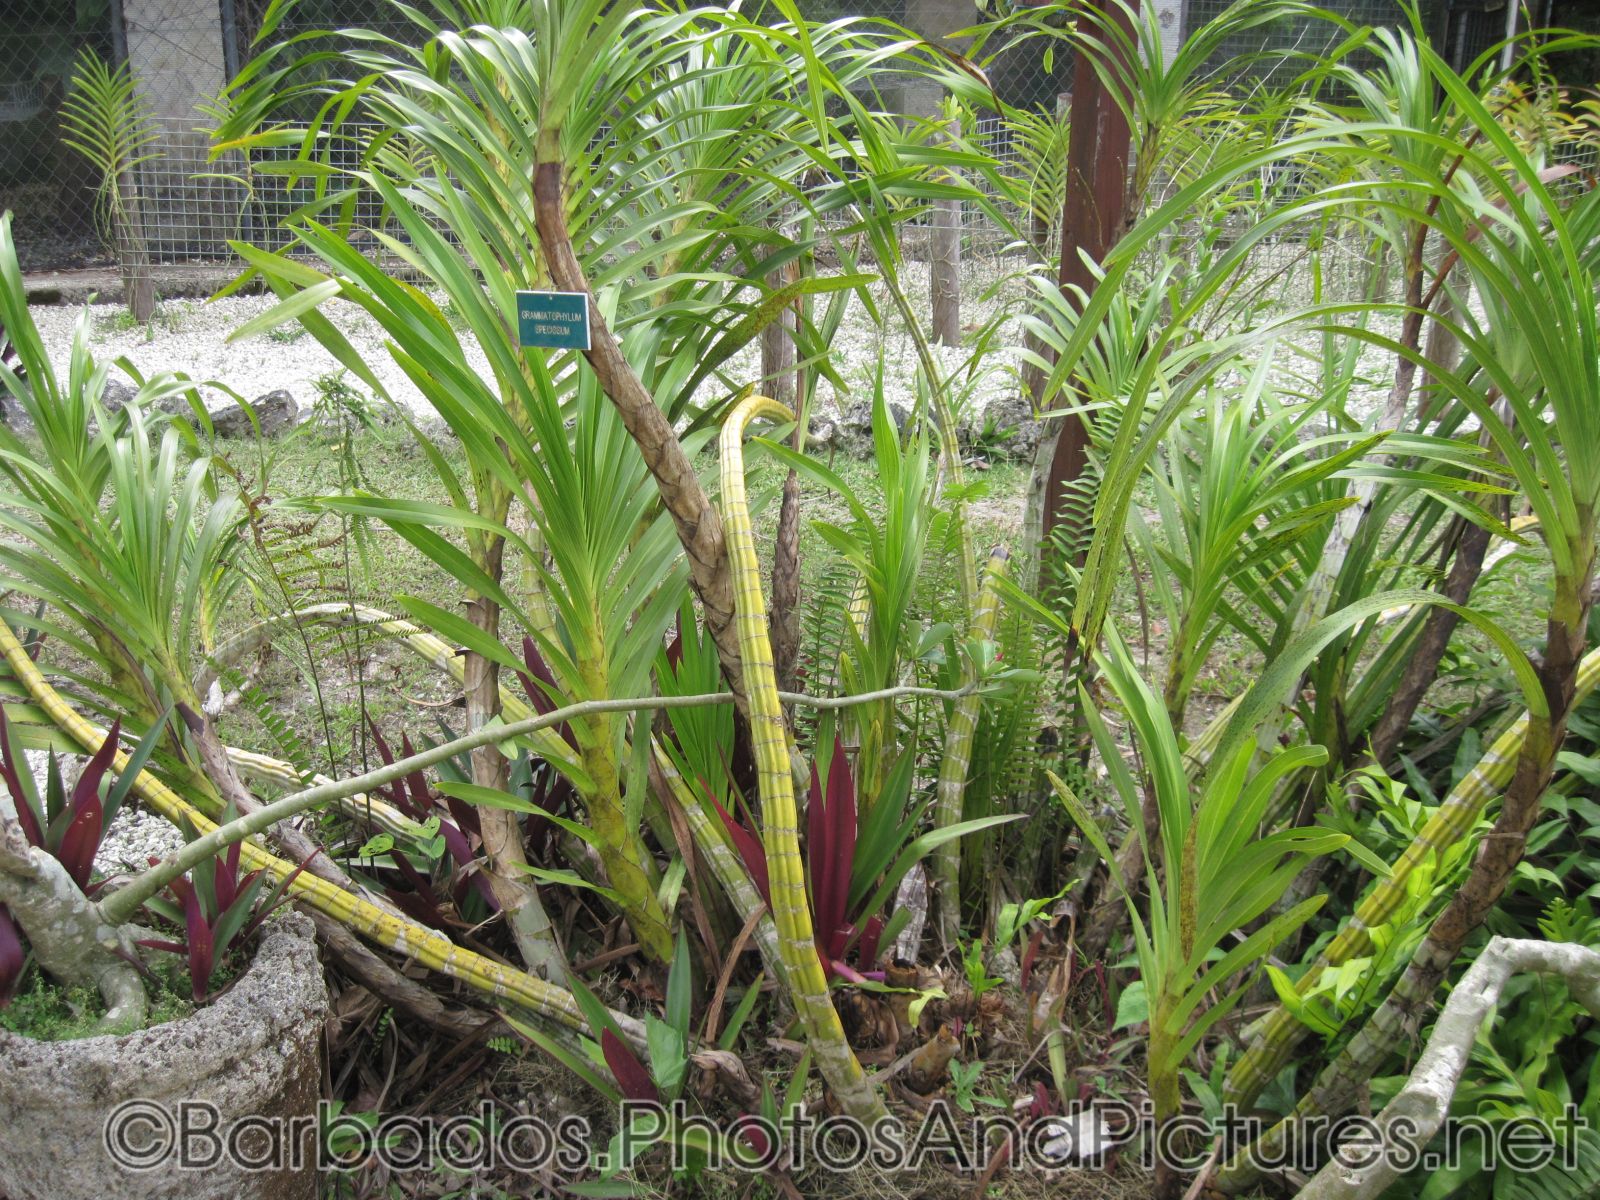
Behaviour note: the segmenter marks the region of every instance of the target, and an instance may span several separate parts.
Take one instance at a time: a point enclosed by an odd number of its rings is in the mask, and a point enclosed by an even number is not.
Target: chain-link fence
[[[61,138],[61,110],[77,55],[86,50],[130,66],[153,121],[155,157],[137,173],[144,240],[155,263],[225,261],[233,237],[271,246],[283,243],[282,219],[311,197],[309,180],[290,187],[281,176],[263,175],[240,155],[210,161],[207,108],[250,54],[269,0],[0,0],[0,210],[14,211],[14,232],[25,271],[108,265],[111,261],[96,222],[96,171]],[[990,79],[1003,101],[1046,115],[1055,113],[1070,84],[1070,55],[1062,44],[1036,37],[1003,47],[988,65]],[[802,12],[820,20],[850,14],[902,22],[932,38],[951,33],[983,16],[975,0],[802,0]],[[315,29],[365,27],[403,38],[407,29],[388,0],[301,0],[272,35],[278,39]],[[1326,34],[1290,23],[1251,33],[1251,44],[1224,47],[1224,54],[1266,50],[1271,55],[1318,50],[1308,41]],[[1040,151],[1015,129],[988,115],[971,135],[1004,162],[1023,163]],[[1227,6],[1228,0],[1144,0],[1155,5],[1176,38]],[[1400,11],[1397,0],[1327,0],[1328,6],[1357,21],[1395,22]],[[987,249],[1008,239],[976,204],[962,214],[969,244]],[[1472,10],[1472,23],[1441,26],[1441,36],[1457,35],[1464,49],[1476,46],[1487,14]],[[906,96],[904,112],[923,111],[928,99]],[[883,96],[895,104],[891,80]]]
[[[288,187],[280,176],[263,175],[241,156],[209,159],[208,107],[251,52],[269,0],[0,0],[0,209],[14,212],[14,234],[25,271],[55,271],[111,265],[104,230],[97,227],[95,197],[100,181],[95,168],[63,142],[60,109],[80,51],[130,66],[154,130],[153,157],[138,170],[139,219],[153,262],[170,264],[226,260],[233,237],[268,245],[282,244],[282,219],[309,198],[310,182]],[[1050,109],[1067,86],[1069,54],[1047,54],[1044,43],[1035,41],[1004,51],[991,66],[996,91],[1011,104]],[[962,0],[812,0],[803,9],[815,19],[855,15],[912,23],[932,38],[977,21],[978,9]],[[277,39],[316,29],[364,27],[402,38],[408,29],[388,0],[302,0],[272,34]],[[991,120],[978,136],[1003,154],[1012,152],[1006,131]],[[972,237],[994,239],[995,232],[979,211],[970,208],[963,219]]]
[[[88,4],[59,0],[0,0],[0,211],[12,210],[21,260],[25,271],[103,261],[106,255],[95,227],[94,173],[87,163],[62,142],[59,115],[77,53],[86,47],[104,55],[113,52],[108,0]]]

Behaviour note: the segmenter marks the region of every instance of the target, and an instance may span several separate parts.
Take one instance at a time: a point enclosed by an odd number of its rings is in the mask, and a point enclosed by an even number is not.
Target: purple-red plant
[[[4,906],[0,904],[0,1008],[9,1003],[13,997],[26,962],[26,949],[21,939],[20,930]]]
[[[703,781],[700,781],[702,791],[710,799],[759,893],[770,909],[771,900],[769,878],[763,843],[757,835],[739,821],[718,801]]]
[[[193,1001],[201,1004],[211,993],[211,981],[216,969],[233,950],[244,945],[264,920],[285,902],[289,885],[304,867],[303,863],[269,893],[264,894],[266,878],[259,870],[240,876],[241,844],[235,842],[221,855],[194,868],[187,877],[174,880],[167,889],[175,904],[155,897],[145,903],[147,908],[184,930],[184,940],[146,939],[137,942],[142,947],[180,954],[186,957]],[[196,835],[192,828],[187,830],[191,841]],[[231,809],[223,821],[233,818]],[[161,860],[150,858],[152,867]]]
[[[4,780],[17,820],[29,845],[41,849],[58,860],[76,885],[89,896],[99,890],[99,884],[90,882],[95,859],[105,834],[128,793],[131,784],[149,751],[142,744],[128,770],[108,788],[103,788],[119,743],[120,723],[115,723],[98,751],[84,767],[69,796],[66,791],[54,753],[50,754],[43,798],[27,762],[19,760],[12,748],[4,707],[0,705],[0,779]],[[20,928],[5,907],[0,904],[0,1005],[10,1002],[25,964],[25,945]]]
[[[813,763],[807,818],[805,852],[809,882],[808,894],[819,955],[829,975],[837,974],[854,942],[860,970],[870,970],[876,962],[884,922],[880,914],[851,913],[852,891],[864,891],[856,877],[858,867],[858,808],[854,782],[843,746],[836,738],[825,791]],[[702,792],[709,797],[760,894],[770,903],[770,889],[762,840],[719,803],[702,781]]]
[[[629,1100],[660,1104],[660,1093],[648,1070],[629,1046],[612,1029],[602,1029],[600,1042],[603,1056],[624,1097]]]
[[[813,762],[807,820],[807,864],[809,869],[811,906],[815,932],[824,966],[830,970],[834,961],[841,961],[856,930],[847,922],[847,907],[857,842],[857,810],[855,786],[842,746],[836,738],[825,793]]]
[[[474,845],[482,841],[478,815],[470,805],[453,797],[445,798],[443,811],[423,772],[417,770],[378,789],[379,794],[398,810],[419,824],[438,818],[438,832],[461,874],[453,889],[453,899],[459,908],[469,886],[481,896],[492,912],[499,908],[483,874],[479,870]],[[391,846],[387,854],[410,888],[385,888],[391,901],[410,916],[437,929],[447,928],[443,902],[428,878],[411,861],[399,846]],[[369,726],[377,752],[387,766],[396,762],[394,752],[370,718]],[[401,757],[412,757],[414,750],[407,734],[402,736]]]

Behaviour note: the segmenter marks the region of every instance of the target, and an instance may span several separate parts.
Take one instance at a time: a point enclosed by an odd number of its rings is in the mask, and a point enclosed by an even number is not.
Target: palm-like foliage
[[[87,316],[76,327],[67,378],[58,377],[27,309],[7,215],[0,219],[0,316],[16,348],[17,366],[0,365],[0,385],[34,426],[35,437],[24,438],[10,426],[0,426],[0,475],[6,490],[0,518],[9,535],[0,553],[7,589],[45,605],[45,615],[10,610],[7,617],[57,638],[93,667],[75,679],[93,706],[144,727],[175,703],[199,712],[189,677],[210,639],[210,621],[235,584],[224,569],[234,550],[241,510],[231,496],[215,494],[205,457],[187,460],[179,429],[160,409],[164,403],[196,402],[191,385],[170,375],[146,380],[126,408],[113,413],[101,402],[110,370],[89,353]]]
[[[1456,493],[1498,490],[1453,473],[1481,461],[1468,446],[1397,435],[1320,432],[1338,393],[1300,404],[1285,403],[1268,385],[1278,361],[1272,352],[1265,353],[1232,404],[1215,395],[1200,416],[1181,419],[1171,430],[1157,484],[1156,505],[1160,518],[1155,532],[1138,525],[1158,576],[1170,576],[1174,595],[1160,589],[1172,629],[1164,696],[1175,725],[1181,727],[1188,694],[1224,628],[1250,641],[1269,663],[1293,639],[1298,601],[1328,532],[1329,518],[1357,501],[1346,493],[1348,479],[1387,484],[1382,512],[1389,515],[1424,489],[1433,521],[1412,519],[1430,533]],[[1372,461],[1376,448],[1385,445],[1408,448],[1432,470],[1387,467]],[[1364,560],[1353,599],[1387,583],[1384,568]],[[1401,544],[1414,543],[1418,530],[1408,527]],[[1407,629],[1391,640],[1406,646],[1412,639]],[[1358,636],[1353,643],[1365,650],[1369,640]]]
[[[129,311],[137,321],[150,321],[155,300],[137,173],[141,165],[160,157],[151,109],[126,62],[114,68],[91,50],[81,50],[75,64],[69,92],[62,105],[63,142],[86,158],[100,173],[99,199],[102,216],[118,252]]]
[[[641,456],[590,375],[579,378],[574,394],[564,398],[544,363],[499,346],[499,387],[465,368],[466,348],[440,309],[415,289],[393,282],[326,227],[308,226],[300,238],[333,272],[311,280],[304,267],[274,256],[254,255],[258,267],[287,290],[295,281],[315,295],[333,292],[365,309],[389,330],[395,359],[466,447],[471,477],[463,480],[438,451],[427,456],[453,506],[427,506],[362,495],[326,498],[320,503],[384,520],[468,586],[518,620],[552,671],[558,696],[590,698],[642,694],[665,627],[678,607],[683,581],[670,525],[655,498]],[[581,725],[578,757],[547,737],[536,748],[571,775],[588,802],[615,890],[631,900],[629,915],[642,942],[665,961],[672,951],[636,831],[623,824],[619,782],[623,727],[615,718],[603,717]],[[507,670],[522,671],[525,664],[490,633],[421,600],[403,599],[410,615],[461,639],[471,651]],[[490,540],[513,539],[531,574],[527,596],[518,600],[478,561]],[[497,316],[487,310],[465,271],[445,278],[451,303],[490,339]],[[417,240],[412,255],[445,264],[456,254],[440,234],[397,203]],[[530,544],[500,523],[515,497],[538,535]],[[479,549],[469,556],[439,534],[439,528],[463,530]],[[293,298],[263,316],[262,325],[292,318],[298,302]],[[335,347],[339,335],[318,316],[307,324]],[[492,498],[494,517],[468,501],[469,488]],[[375,184],[399,202],[389,182],[375,176]]]
[[[1045,114],[1025,109],[1011,109],[1002,114],[1001,125],[1009,138],[1011,154],[1002,162],[1000,171],[1019,199],[1031,225],[1033,249],[1042,258],[1048,258],[1057,242],[1059,221],[1066,197],[1066,167],[1069,137],[1069,128],[1064,113]]]
[[[1157,589],[1167,607],[1170,636],[1164,699],[1172,725],[1181,730],[1189,695],[1220,634],[1230,629],[1253,641],[1264,654],[1271,655],[1274,620],[1291,603],[1297,580],[1294,571],[1294,545],[1316,531],[1345,500],[1320,498],[1318,484],[1369,450],[1372,439],[1341,446],[1336,453],[1318,454],[1350,439],[1307,436],[1306,425],[1316,419],[1316,405],[1300,409],[1281,406],[1263,392],[1274,357],[1266,353],[1240,397],[1227,403],[1215,395],[1201,416],[1180,421],[1170,435],[1158,484],[1159,535],[1144,531],[1158,579],[1169,574],[1175,589]]]
[[[316,99],[330,109],[303,134],[306,158],[273,168],[288,173],[316,170],[324,145],[367,133],[369,121],[388,131],[369,145],[365,168],[352,175],[328,174],[321,186],[328,209],[380,175],[403,190],[397,201],[448,227],[483,282],[489,305],[507,321],[514,287],[548,283],[526,176],[537,155],[557,155],[564,166],[566,214],[577,258],[595,295],[615,295],[606,319],[619,335],[640,324],[649,331],[629,362],[671,420],[697,415],[696,389],[801,291],[861,286],[864,276],[809,279],[775,295],[765,281],[809,248],[778,230],[793,206],[838,210],[855,197],[840,180],[860,153],[851,124],[826,117],[821,102],[867,80],[880,61],[905,52],[905,43],[861,24],[755,26],[734,12],[640,8],[602,15],[603,5],[518,5],[502,24],[468,6],[438,5],[442,19],[421,26],[432,38],[420,49],[368,34],[350,57],[359,77],[323,79],[312,73],[331,53],[292,44],[262,55],[236,86],[224,145],[278,144],[292,135],[271,124],[279,111]],[[878,182],[886,188],[913,188],[925,169],[920,161],[896,167]]]
[[[1125,649],[1116,643],[1099,661],[1106,680],[1122,704],[1140,752],[1145,778],[1141,786],[1124,760],[1121,746],[1098,714],[1085,703],[1100,758],[1135,830],[1144,830],[1141,792],[1152,792],[1159,812],[1157,848],[1144,855],[1150,902],[1147,916],[1141,915],[1127,880],[1116,881],[1127,902],[1150,1013],[1149,1072],[1156,1120],[1170,1121],[1179,1111],[1179,1069],[1201,1037],[1241,999],[1245,986],[1227,986],[1236,972],[1255,965],[1269,950],[1311,916],[1326,897],[1313,897],[1265,923],[1231,946],[1224,943],[1229,934],[1249,927],[1279,899],[1308,857],[1337,849],[1348,839],[1322,830],[1281,829],[1261,837],[1257,832],[1279,777],[1326,753],[1315,746],[1286,750],[1252,772],[1252,746],[1236,741],[1228,752],[1212,760],[1197,789],[1191,785],[1177,737],[1159,698],[1138,676]],[[1093,818],[1063,782],[1051,779],[1078,825],[1110,863],[1114,859]],[[1216,992],[1221,1001],[1206,1002]]]
[[[846,504],[850,519],[845,524],[821,520],[812,523],[820,536],[857,574],[858,582],[848,611],[840,614],[844,640],[836,670],[840,694],[857,695],[896,686],[917,658],[916,632],[919,628],[918,588],[938,507],[926,434],[914,430],[903,447],[884,398],[880,373],[873,414],[875,457],[882,502],[877,511],[868,508],[871,498],[859,494],[827,467],[769,440],[763,443],[769,453],[835,492]],[[844,733],[857,749],[856,785],[869,808],[904,744],[895,705],[880,701],[847,711],[842,718]]]
[[[1462,116],[1462,135],[1436,139],[1450,168],[1433,172],[1401,160],[1391,192],[1378,203],[1440,238],[1457,270],[1469,277],[1483,315],[1447,320],[1465,355],[1454,371],[1429,362],[1402,340],[1381,343],[1434,375],[1440,386],[1473,417],[1538,518],[1554,575],[1542,659],[1536,666],[1513,649],[1511,666],[1538,678],[1526,693],[1530,707],[1498,821],[1462,887],[1439,916],[1387,1000],[1300,1102],[1299,1113],[1343,1111],[1391,1049],[1416,1031],[1430,995],[1467,939],[1501,895],[1536,819],[1577,687],[1594,572],[1600,468],[1595,452],[1600,423],[1593,400],[1600,383],[1595,297],[1600,280],[1600,202],[1592,190],[1568,200],[1552,192],[1550,171],[1523,150],[1468,85],[1425,45],[1402,44],[1398,49],[1427,75]],[[1240,1095],[1259,1078],[1263,1055],[1280,1058],[1295,1038],[1279,1027],[1261,1044],[1235,1088]],[[1235,1162],[1227,1173],[1229,1187],[1240,1187],[1254,1177],[1250,1168]]]
[[[733,629],[733,582],[720,523],[688,455],[730,391],[718,370],[802,293],[863,288],[867,275],[809,276],[774,290],[767,281],[826,237],[851,261],[847,236],[865,230],[885,246],[885,229],[916,212],[916,198],[962,190],[926,182],[940,155],[871,112],[853,91],[915,44],[855,21],[811,26],[785,8],[781,22],[759,27],[735,11],[611,7],[593,0],[556,4],[435,4],[432,17],[401,6],[423,36],[420,48],[362,33],[344,58],[310,38],[265,53],[235,83],[222,133],[225,148],[300,143],[302,157],[277,169],[316,178],[319,198],[290,224],[320,266],[240,248],[283,301],[243,334],[297,318],[376,392],[382,387],[319,308],[338,298],[359,304],[385,328],[400,367],[464,442],[470,469],[461,479],[429,453],[452,503],[428,508],[357,495],[323,502],[387,520],[471,589],[470,621],[409,601],[410,612],[466,645],[469,725],[492,723],[500,704],[495,674],[518,663],[498,637],[501,614],[515,618],[535,643],[562,695],[631,695],[642,689],[685,578],[671,553],[672,520],[688,554],[688,573],[734,693],[743,701],[742,646]],[[596,847],[641,946],[663,960],[672,948],[639,829],[646,739],[609,715],[583,724],[578,762],[560,765],[587,802]],[[484,834],[504,908],[530,918],[519,939],[525,957],[555,966],[534,896],[513,886],[524,853],[494,747],[482,746],[475,757],[472,795],[486,804]],[[594,342],[586,367],[570,358],[539,359],[515,349],[514,290],[551,284],[593,296]],[[359,193],[377,196],[385,219],[365,233],[447,299],[489,365],[484,375],[469,368],[469,346],[423,293],[390,277],[347,246]],[[334,165],[351,120],[380,126],[353,169]],[[503,584],[508,547],[527,571],[529,596],[517,599]],[[782,226],[789,211],[850,214],[842,231],[813,220]],[[803,322],[798,339],[811,361],[827,373],[819,332]],[[908,520],[926,519],[927,485],[906,488]],[[297,131],[273,123],[309,103],[320,107]],[[898,646],[878,646],[884,677],[892,683]],[[860,1107],[864,1092],[830,1070],[830,1081]],[[914,568],[893,582],[909,601]],[[819,1060],[835,1063],[838,1050],[818,1043]],[[289,6],[268,9],[267,35]],[[878,619],[889,632],[903,602]],[[623,801],[620,762],[633,763]],[[439,529],[465,536],[464,554]],[[512,535],[525,522],[538,537]]]
[[[991,41],[1010,53],[1018,44],[1044,40],[1048,54],[1087,50],[1087,59],[1129,121],[1136,150],[1127,194],[1141,204],[1156,180],[1165,178],[1181,186],[1245,147],[1260,150],[1272,122],[1266,119],[1278,98],[1298,95],[1300,89],[1258,89],[1244,104],[1212,67],[1223,47],[1265,27],[1284,22],[1318,23],[1328,15],[1298,0],[1240,0],[1198,27],[1170,55],[1163,42],[1158,11],[1152,4],[1137,8],[1123,0],[1109,0],[1107,4],[1086,7],[1059,3],[1017,6],[1005,17],[963,32],[975,35],[970,54],[981,63]],[[1023,169],[1001,167],[996,174],[1005,194],[1025,211],[1054,222],[1063,209],[1059,199],[1052,210],[1041,210],[1046,195],[1065,195],[1066,122],[1052,115],[1007,110],[1003,122],[1020,144]],[[977,75],[949,69],[941,77],[954,91],[977,104],[989,100]],[[1230,57],[1224,70],[1236,74],[1265,53]]]

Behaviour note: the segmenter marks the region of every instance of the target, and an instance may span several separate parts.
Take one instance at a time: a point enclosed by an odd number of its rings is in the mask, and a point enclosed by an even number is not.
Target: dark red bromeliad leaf
[[[79,889],[84,890],[88,888],[96,854],[102,835],[102,809],[98,796],[91,794],[87,799],[80,801],[75,792],[71,818],[62,836],[56,856]]]
[[[6,1006],[12,998],[20,980],[26,957],[19,929],[5,907],[0,904],[0,1007]]]
[[[114,723],[103,743],[83,769],[69,802],[70,818],[55,855],[78,887],[87,891],[96,853],[104,834],[104,813],[99,791],[117,750],[120,727],[120,721]]]
[[[625,1098],[630,1100],[659,1103],[660,1099],[659,1093],[648,1072],[630,1048],[609,1029],[605,1029],[601,1036],[602,1053]]]
[[[529,785],[529,801],[545,813],[561,816],[562,808],[574,793],[569,782],[546,766],[537,770],[537,776]],[[544,816],[529,813],[524,820],[524,832],[527,845],[536,851],[547,852],[556,826]]]
[[[425,821],[429,814],[426,810],[418,811],[414,808],[411,796],[402,783],[397,780],[385,785],[378,790],[390,804],[406,815],[417,821]],[[376,748],[385,766],[391,766],[396,760],[392,750],[376,725],[369,717],[368,726]]]
[[[185,915],[188,958],[193,998],[196,1003],[203,1001],[207,993],[214,963],[214,950],[213,931],[204,914],[200,897],[196,889],[186,880],[176,880],[170,887],[183,903]]]
[[[111,766],[113,758],[119,746],[120,718],[113,724],[102,744],[84,768],[74,790],[71,802],[75,805],[91,797],[98,798],[99,789]]]
[[[477,815],[470,805],[449,797],[447,802],[455,823],[441,819],[439,829],[451,857],[464,869],[472,866],[474,856],[468,835],[482,837]],[[424,822],[435,814],[435,799],[422,771],[415,771],[381,790],[392,805],[414,820]],[[390,857],[422,897],[423,909],[414,905],[405,911],[415,917],[430,911],[434,918],[426,923],[443,928],[437,897],[404,858],[403,852],[397,847],[390,852]],[[478,871],[471,875],[471,885],[484,899],[491,911],[498,911],[499,907],[486,879]],[[369,720],[369,725],[376,749],[386,765],[392,765],[396,760],[390,747],[376,726]],[[402,734],[401,756],[408,759],[415,754],[408,735]]]
[[[769,877],[763,844],[756,835],[736,820],[716,799],[701,782],[702,790],[711,800],[760,895],[770,908],[771,902]]]
[[[1034,1081],[1034,1095],[1029,1107],[1030,1116],[1037,1119],[1057,1114],[1058,1108],[1052,1095],[1041,1081]]]
[[[0,706],[0,777],[4,780],[20,825],[29,844],[43,848],[44,835],[35,814],[25,798],[10,742],[8,725],[3,706]]]
[[[239,876],[239,866],[242,847],[241,843],[233,842],[214,870],[213,883],[218,914],[227,912],[233,905],[243,887],[248,887],[248,881],[241,883]]]
[[[771,1149],[767,1134],[754,1114],[745,1113],[733,1122],[731,1128],[755,1154],[758,1160],[765,1160],[769,1154]]]
[[[860,969],[864,971],[873,969],[878,959],[880,939],[885,926],[882,916],[873,916],[866,922],[857,946],[857,956]]]
[[[808,818],[808,861],[811,869],[812,903],[817,936],[826,964],[841,956],[849,936],[847,905],[856,844],[857,816],[854,786],[842,745],[836,737],[826,794],[822,790],[814,763]]]
[[[537,715],[547,715],[557,707],[551,696],[551,691],[559,691],[553,673],[530,636],[525,635],[523,641],[523,657],[528,671],[518,673],[519,679]],[[564,723],[556,729],[560,737],[574,750],[580,749],[569,723]]]

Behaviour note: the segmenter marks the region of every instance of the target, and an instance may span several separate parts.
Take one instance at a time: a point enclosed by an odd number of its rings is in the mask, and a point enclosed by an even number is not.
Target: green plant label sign
[[[517,291],[517,322],[520,347],[527,347],[588,350],[591,346],[588,296],[584,293],[537,291]]]

